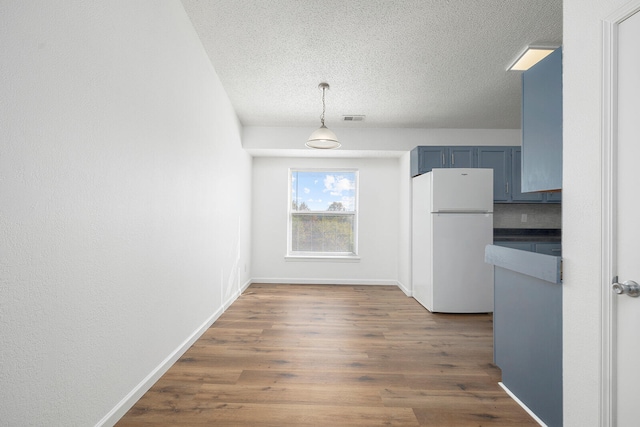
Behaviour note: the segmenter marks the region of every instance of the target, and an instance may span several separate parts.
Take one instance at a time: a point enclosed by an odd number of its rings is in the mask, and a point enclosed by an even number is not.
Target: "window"
[[[352,257],[357,255],[357,188],[358,170],[302,170],[290,169],[290,187],[288,256],[326,257]]]

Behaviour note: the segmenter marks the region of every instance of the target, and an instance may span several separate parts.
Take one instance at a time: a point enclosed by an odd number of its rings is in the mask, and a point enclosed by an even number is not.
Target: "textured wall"
[[[399,190],[398,194],[400,210],[399,214],[398,243],[398,250],[397,254],[398,262],[398,282],[403,291],[408,294],[412,294],[411,262],[412,240],[412,180],[410,176],[410,153],[406,152],[399,160]]]
[[[521,131],[517,129],[433,129],[411,128],[354,128],[331,126],[344,146],[340,151],[332,152],[338,155],[346,151],[359,150],[366,152],[376,151],[389,152],[391,147],[400,154],[420,145],[440,146],[444,145],[501,146],[521,146]],[[308,127],[281,127],[245,126],[243,132],[243,147],[253,153],[260,154],[262,150],[279,149],[286,149],[288,153],[295,153],[302,156],[309,151],[300,143],[308,138],[310,131]],[[330,156],[331,152],[324,155]]]
[[[0,306],[0,425],[94,425],[113,410],[177,349],[214,316],[250,276],[245,266],[249,263],[250,157],[241,149],[239,124],[226,96],[179,1],[62,1],[1,2],[0,7]]]

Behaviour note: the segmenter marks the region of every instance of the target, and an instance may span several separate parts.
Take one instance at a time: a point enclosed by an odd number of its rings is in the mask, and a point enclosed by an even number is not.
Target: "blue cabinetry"
[[[560,191],[557,191],[553,192],[549,192],[545,193],[546,200],[547,202],[551,202],[560,203],[562,199],[562,192]]]
[[[516,202],[541,202],[545,201],[545,194],[537,192],[531,193],[523,193],[522,190],[521,147],[514,147],[511,151],[512,180],[511,197],[511,201]]]
[[[522,189],[527,192],[538,191],[557,190],[562,188],[562,50],[558,49],[522,74],[522,175],[523,179]]]
[[[470,168],[477,167],[477,147],[465,147],[450,146],[448,149],[448,159],[447,159],[449,163],[448,167],[457,168]]]
[[[493,245],[514,249],[521,250],[543,254],[557,256],[561,256],[561,242],[544,242],[522,241],[496,241]]]
[[[496,203],[507,202],[512,202],[539,203],[548,201],[544,193],[523,193],[521,187],[521,147],[495,146],[489,147],[478,147],[478,167],[483,168],[492,168],[494,171],[494,200]]]
[[[414,177],[430,171],[435,168],[491,168],[494,172],[494,202],[499,203],[530,203],[561,202],[561,192],[545,192],[523,193],[521,187],[522,148],[518,146],[418,146],[411,151],[411,176]]]
[[[503,384],[547,426],[561,426],[563,421],[563,373],[561,260],[559,256],[550,256],[489,245],[485,252],[485,262],[494,265],[494,362],[501,370]]]
[[[494,245],[503,247],[507,247],[513,249],[522,250],[531,252],[534,251],[534,247],[532,242],[517,242],[497,241],[499,242],[494,242]]]
[[[418,146],[413,149],[410,154],[411,170],[411,178],[428,172],[435,168],[445,167],[446,154],[446,147],[436,146]]]
[[[494,201],[497,203],[509,202],[518,203],[557,203],[561,202],[561,192],[540,192],[524,193],[521,186],[522,182],[522,147],[491,146],[493,147],[478,147],[478,167],[483,168],[493,168],[494,172]]]
[[[561,256],[561,243],[549,242],[545,242],[541,243],[535,243],[535,252],[547,255]]]
[[[461,168],[470,168],[477,167],[477,147],[461,146],[417,146],[411,152],[411,178],[429,172],[435,168],[448,168],[452,167]]]
[[[504,147],[498,146],[494,147],[478,147],[478,168],[492,168],[494,172],[494,188],[493,190],[495,202],[506,202],[510,201],[510,196],[511,164],[510,147]]]

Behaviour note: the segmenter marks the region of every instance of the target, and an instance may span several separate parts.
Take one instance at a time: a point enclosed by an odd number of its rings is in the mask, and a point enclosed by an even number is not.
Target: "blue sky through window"
[[[291,171],[291,196],[294,206],[301,206],[303,202],[311,211],[325,211],[334,203],[341,203],[345,211],[355,211],[356,172],[342,171]]]

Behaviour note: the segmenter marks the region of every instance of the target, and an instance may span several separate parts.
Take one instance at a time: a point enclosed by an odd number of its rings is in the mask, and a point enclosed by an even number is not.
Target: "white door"
[[[615,252],[613,271],[618,277],[619,284],[630,280],[640,283],[640,13],[637,12],[619,24],[618,31],[618,127],[617,152],[613,158],[617,162],[614,179],[617,184],[617,195],[613,218],[617,225],[613,235]],[[613,360],[616,380],[614,392],[614,409],[618,427],[640,426],[640,414],[638,410],[638,398],[640,394],[640,298],[622,294],[615,297],[613,301],[613,313],[615,325],[614,355]]]

